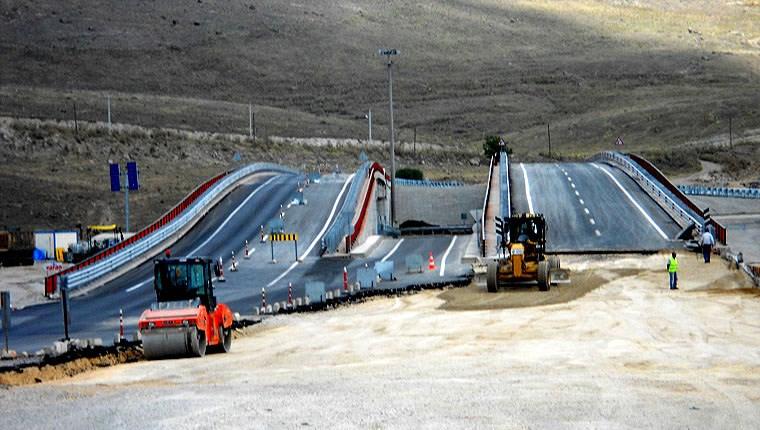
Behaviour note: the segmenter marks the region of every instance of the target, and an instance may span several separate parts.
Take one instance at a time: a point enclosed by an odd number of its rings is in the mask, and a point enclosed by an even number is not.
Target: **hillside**
[[[387,139],[387,78],[384,60],[376,54],[381,46],[401,49],[394,71],[397,132],[400,140],[425,142],[455,149],[469,158],[478,154],[483,135],[504,132],[521,159],[534,159],[546,152],[546,125],[551,123],[553,156],[578,157],[609,148],[619,135],[628,150],[677,151],[676,159],[700,146],[726,143],[730,116],[736,138],[748,143],[760,141],[760,8],[758,1],[640,0],[503,1],[493,0],[446,1],[269,1],[205,0],[177,2],[82,0],[63,3],[47,0],[3,1],[0,11],[0,117],[73,120],[75,104],[79,121],[106,121],[106,96],[111,95],[113,120],[118,123],[220,133],[248,133],[248,103],[254,104],[257,136],[265,142],[268,136],[352,138],[366,137],[365,110],[373,109],[375,138]],[[71,152],[37,160],[26,152],[3,154],[2,188],[45,197],[30,188],[31,173],[61,164],[59,158],[88,158],[88,137],[70,137]],[[220,158],[201,145],[197,164],[204,167],[178,182],[168,174],[179,167],[153,170],[157,182],[172,182],[178,191],[164,196],[164,205],[193,187],[202,174],[222,169]],[[1,223],[21,224],[29,214],[28,202],[16,202],[22,210],[4,209]],[[124,154],[123,143],[106,135],[96,142]],[[56,174],[62,194],[85,195],[68,185],[68,176]],[[93,152],[88,160],[99,166],[107,161],[109,154]],[[444,161],[437,174],[446,176],[461,169]],[[155,215],[165,208],[158,194],[148,204]],[[92,183],[85,170],[72,182]],[[23,149],[28,141],[0,142]],[[152,163],[150,150],[143,148],[145,163]],[[93,212],[93,218],[104,217],[106,210]],[[277,159],[279,155],[266,150],[266,157]],[[684,170],[698,167],[695,159]],[[40,141],[53,139],[41,132]]]

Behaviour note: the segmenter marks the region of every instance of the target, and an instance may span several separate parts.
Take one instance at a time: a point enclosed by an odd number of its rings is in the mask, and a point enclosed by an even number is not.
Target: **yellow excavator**
[[[549,291],[551,283],[551,271],[560,269],[560,261],[558,257],[545,255],[546,239],[546,223],[542,214],[525,213],[513,216],[503,220],[496,216],[496,226],[497,234],[501,236],[498,258],[487,263],[487,292],[497,292],[499,287],[537,284],[540,291]]]

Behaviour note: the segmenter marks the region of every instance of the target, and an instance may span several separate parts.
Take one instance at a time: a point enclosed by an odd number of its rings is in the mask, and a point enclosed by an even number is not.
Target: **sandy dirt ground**
[[[0,390],[0,422],[3,428],[31,427],[146,428],[476,428],[757,428],[760,424],[760,294],[737,272],[728,270],[721,261],[706,265],[689,255],[682,256],[680,291],[666,290],[665,255],[581,259],[568,263],[575,272],[589,271],[604,281],[575,300],[554,305],[474,311],[450,311],[442,308],[450,291],[429,291],[416,295],[374,300],[335,311],[273,318],[255,328],[250,335],[235,341],[232,353],[203,358],[141,362],[102,369],[53,383]]]
[[[47,301],[44,295],[44,279],[46,275],[46,266],[51,263],[45,262],[37,262],[32,266],[8,267],[0,268],[0,291],[9,291],[11,295],[11,304],[13,308],[20,309],[30,305]]]

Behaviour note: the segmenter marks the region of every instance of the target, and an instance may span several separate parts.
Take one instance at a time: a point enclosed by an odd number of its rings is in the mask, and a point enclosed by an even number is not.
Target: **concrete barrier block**
[[[289,307],[286,301],[281,301],[280,303],[280,307],[282,311],[286,310]]]
[[[101,338],[92,338],[94,339],[90,339],[90,346],[93,347],[98,347],[103,346],[103,342]]]
[[[56,343],[55,341],[50,349],[50,355],[53,356],[58,356],[64,354],[69,351],[68,350],[68,345],[66,342],[56,341]]]
[[[272,305],[272,312],[274,313],[278,313],[280,310],[280,303],[276,302]]]
[[[310,304],[310,300],[308,296],[304,297],[304,302],[305,306],[309,306]]]
[[[266,313],[268,314],[272,314],[273,310],[273,309],[272,305],[267,305],[266,308]]]
[[[301,307],[303,303],[303,301],[301,297],[297,297],[295,300],[295,306],[297,307]]]

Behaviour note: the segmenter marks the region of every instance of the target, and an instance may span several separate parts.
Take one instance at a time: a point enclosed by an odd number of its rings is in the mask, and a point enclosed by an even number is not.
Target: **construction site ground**
[[[407,427],[589,428],[757,428],[760,424],[760,292],[741,274],[717,259],[707,266],[694,255],[681,255],[680,291],[668,291],[664,253],[647,256],[575,258],[562,262],[571,269],[572,283],[551,290],[567,295],[551,305],[529,306],[544,303],[546,295],[534,290],[493,295],[462,289],[424,292],[415,295],[377,299],[333,311],[276,317],[248,329],[246,336],[236,339],[231,354],[118,365],[59,380],[0,390],[0,422],[3,428],[35,427],[42,428],[102,427],[121,428],[270,428],[275,427],[364,428]],[[484,307],[489,310],[451,310],[457,306]],[[561,293],[578,288],[583,294]],[[517,309],[512,301],[521,294]]]

